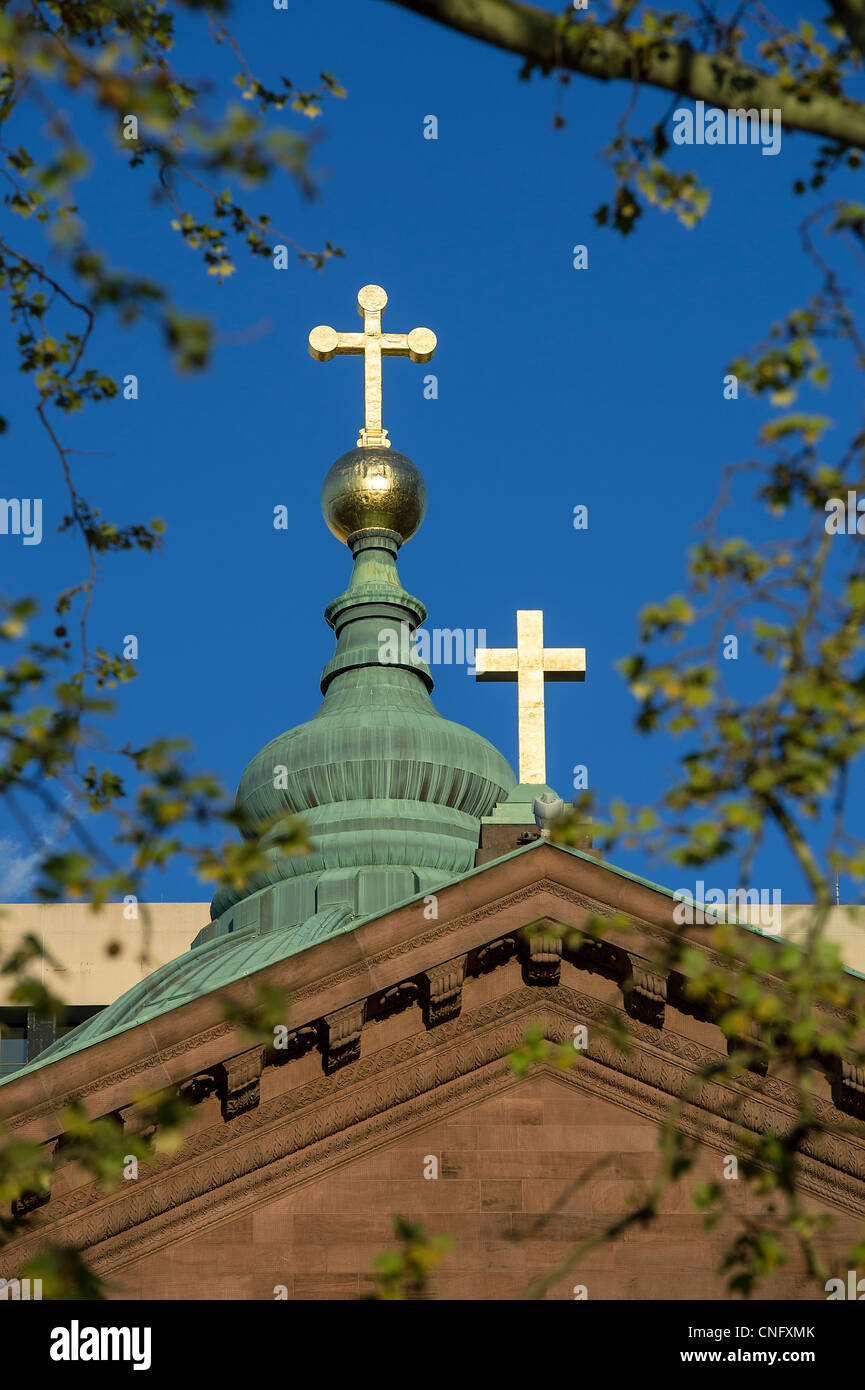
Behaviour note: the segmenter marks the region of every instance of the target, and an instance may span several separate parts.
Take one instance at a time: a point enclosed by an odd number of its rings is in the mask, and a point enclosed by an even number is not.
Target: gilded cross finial
[[[429,329],[418,327],[405,334],[382,333],[381,317],[388,300],[386,292],[380,286],[368,285],[360,289],[357,299],[358,312],[363,319],[363,331],[359,333],[339,332],[328,326],[317,326],[309,334],[310,353],[315,360],[326,361],[337,355],[362,355],[364,359],[364,386],[365,420],[357,441],[359,447],[390,447],[390,441],[382,421],[382,356],[408,356],[413,362],[426,363],[432,359],[437,343],[436,335]]]
[[[544,681],[573,681],[585,679],[586,662],[585,649],[544,649],[542,612],[522,610],[517,612],[517,647],[513,649],[477,649],[475,656],[476,679],[491,681],[516,680],[518,689],[519,743],[519,784],[546,784],[544,686]]]

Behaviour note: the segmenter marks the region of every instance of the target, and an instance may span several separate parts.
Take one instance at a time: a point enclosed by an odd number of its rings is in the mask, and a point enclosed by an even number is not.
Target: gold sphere
[[[423,476],[409,458],[391,448],[371,446],[351,449],[334,463],[323,483],[321,501],[324,518],[331,532],[344,543],[356,531],[373,527],[385,528],[398,533],[404,542],[416,533],[425,515],[427,495]]]

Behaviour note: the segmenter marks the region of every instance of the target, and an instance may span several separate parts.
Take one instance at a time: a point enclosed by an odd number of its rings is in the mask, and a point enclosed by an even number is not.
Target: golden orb
[[[321,501],[324,518],[331,532],[344,543],[355,531],[375,527],[385,528],[397,532],[404,542],[416,533],[425,515],[427,495],[423,476],[409,458],[391,448],[373,446],[355,448],[342,455],[333,465],[323,483]]]

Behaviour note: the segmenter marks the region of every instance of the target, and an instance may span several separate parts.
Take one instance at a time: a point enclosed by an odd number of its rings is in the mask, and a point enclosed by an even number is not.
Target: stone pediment
[[[583,856],[539,845],[474,873],[437,894],[438,919],[424,917],[431,904],[422,898],[158,1018],[21,1077],[0,1090],[0,1118],[9,1129],[53,1146],[61,1136],[60,1110],[74,1096],[94,1115],[118,1113],[132,1132],[136,1129],[135,1095],[163,1086],[177,1087],[196,1102],[189,1136],[179,1151],[144,1167],[138,1180],[109,1197],[61,1165],[50,1201],[33,1215],[33,1231],[6,1249],[0,1273],[19,1267],[45,1235],[86,1248],[96,1269],[108,1274],[319,1180],[336,1169],[520,1084],[506,1060],[535,1022],[552,1044],[571,1045],[575,1026],[586,1025],[588,1045],[572,1070],[546,1070],[570,1093],[595,1097],[656,1123],[706,1062],[722,1057],[727,1044],[713,1021],[701,1018],[649,964],[650,948],[672,931],[672,899]],[[842,1067],[836,1077],[816,1077],[817,1111],[830,1133],[809,1138],[802,1154],[804,1188],[837,1211],[861,1213],[865,1199],[865,1126],[841,1116],[835,1102],[855,1116],[862,1087]],[[793,1119],[797,1097],[782,1077],[744,1073],[734,1081],[703,1085],[683,1112],[681,1127],[721,1154],[731,1152],[737,1125],[758,1134]],[[289,991],[288,1046],[282,1050],[247,1045],[223,1015],[225,997],[250,1004],[261,984]],[[574,940],[587,914],[627,913],[635,928],[627,931],[612,924],[603,944]],[[633,1047],[622,1053],[595,1024],[610,1011],[627,1027]]]

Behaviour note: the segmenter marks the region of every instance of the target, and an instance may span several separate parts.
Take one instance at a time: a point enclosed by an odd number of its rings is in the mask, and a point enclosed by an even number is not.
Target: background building
[[[3,957],[29,936],[38,938],[49,958],[38,970],[48,990],[67,1005],[63,1019],[55,1020],[19,1005],[11,997],[15,981],[0,974],[0,1079],[38,1056],[59,1037],[106,1007],[161,965],[183,953],[209,918],[208,903],[160,903],[137,907],[138,918],[129,919],[130,907],[123,904],[108,904],[96,914],[85,904],[0,904],[0,940]]]

